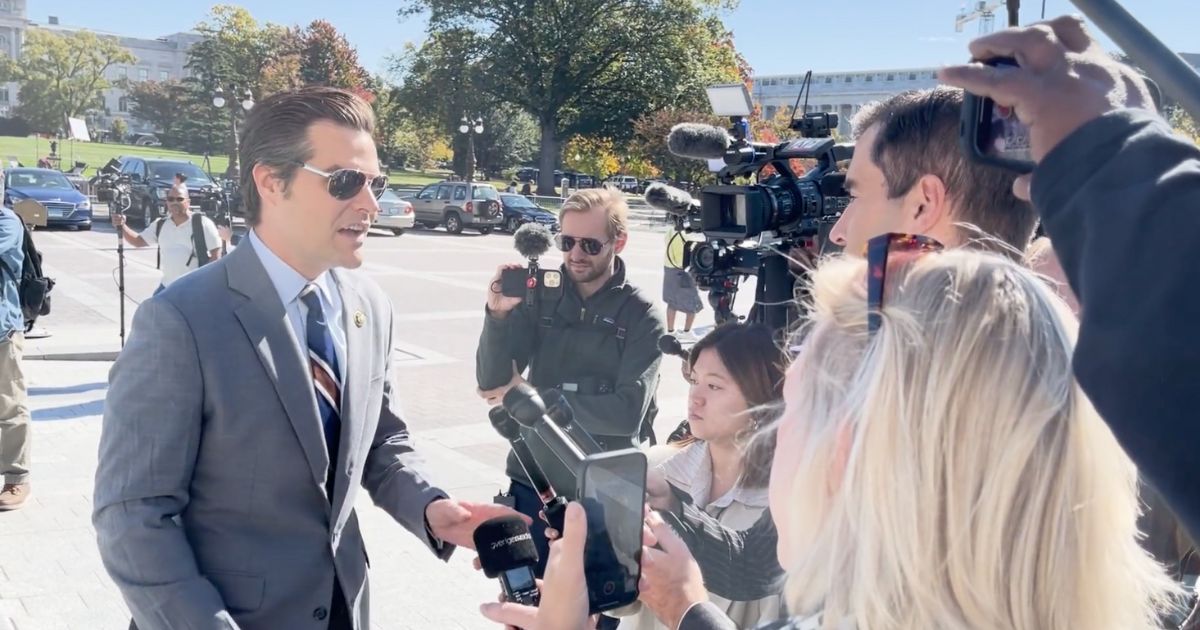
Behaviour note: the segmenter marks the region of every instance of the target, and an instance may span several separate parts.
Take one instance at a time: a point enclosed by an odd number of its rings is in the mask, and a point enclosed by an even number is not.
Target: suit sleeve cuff
[[[442,540],[435,535],[424,513],[427,511],[429,505],[438,500],[448,499],[449,496],[439,491],[439,495],[426,503],[423,509],[423,520],[427,546],[435,553],[435,556],[442,560],[448,560],[456,546],[443,540]]]

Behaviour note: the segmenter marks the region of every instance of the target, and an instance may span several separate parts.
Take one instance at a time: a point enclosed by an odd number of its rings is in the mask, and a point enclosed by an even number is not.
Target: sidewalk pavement
[[[130,618],[124,602],[101,564],[90,519],[92,494],[103,403],[107,388],[108,362],[26,361],[33,412],[32,494],[29,503],[21,510],[0,514],[0,630],[125,630]],[[372,504],[364,491],[356,507],[371,556],[372,627],[383,630],[430,629],[467,630],[496,628],[478,614],[478,604],[496,599],[498,584],[472,569],[473,551],[457,550],[448,565],[439,562],[421,543]],[[456,497],[485,502],[505,483],[504,473],[466,454],[475,449],[504,449],[504,445],[492,431],[459,428],[426,431],[414,437],[442,486]]]

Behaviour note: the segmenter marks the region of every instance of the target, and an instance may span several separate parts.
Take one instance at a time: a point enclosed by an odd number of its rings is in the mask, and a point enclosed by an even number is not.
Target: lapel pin
[[[365,325],[366,321],[366,315],[360,311],[356,311],[354,314],[354,323],[356,327],[361,328]]]

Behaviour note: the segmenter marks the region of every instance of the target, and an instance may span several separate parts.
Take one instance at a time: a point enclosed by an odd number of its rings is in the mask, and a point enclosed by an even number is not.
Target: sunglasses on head
[[[887,233],[868,240],[866,255],[868,266],[868,332],[873,335],[882,324],[882,310],[886,278],[889,265],[909,260],[926,253],[944,250],[944,245],[934,239],[926,236],[897,233]]]
[[[329,172],[318,169],[306,163],[300,163],[303,169],[326,178],[327,182],[327,189],[330,195],[339,200],[346,201],[356,196],[365,186],[369,187],[372,195],[375,199],[379,199],[387,189],[388,179],[386,175],[370,176],[361,170],[344,168]]]
[[[556,244],[559,250],[563,252],[569,252],[574,248],[577,243],[584,253],[593,256],[599,255],[602,250],[611,241],[603,241],[593,238],[583,238],[564,235],[560,234],[555,237]]]
[[[172,196],[168,196],[165,200],[172,202],[182,202],[186,200],[186,198],[184,197]]]

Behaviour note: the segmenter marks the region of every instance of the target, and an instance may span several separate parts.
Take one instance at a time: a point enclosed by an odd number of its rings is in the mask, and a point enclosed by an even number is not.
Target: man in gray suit
[[[379,174],[370,105],[348,92],[327,88],[307,88],[274,95],[257,104],[246,122],[240,155],[247,222],[254,228],[244,243],[228,256],[185,277],[137,309],[130,340],[113,367],[103,420],[93,513],[102,558],[141,629],[368,629],[367,559],[354,505],[360,483],[377,503],[444,560],[456,545],[470,546],[473,529],[485,519],[514,512],[500,506],[455,501],[427,481],[401,415],[391,376],[393,313],[388,299],[374,283],[354,271],[387,179]]]

